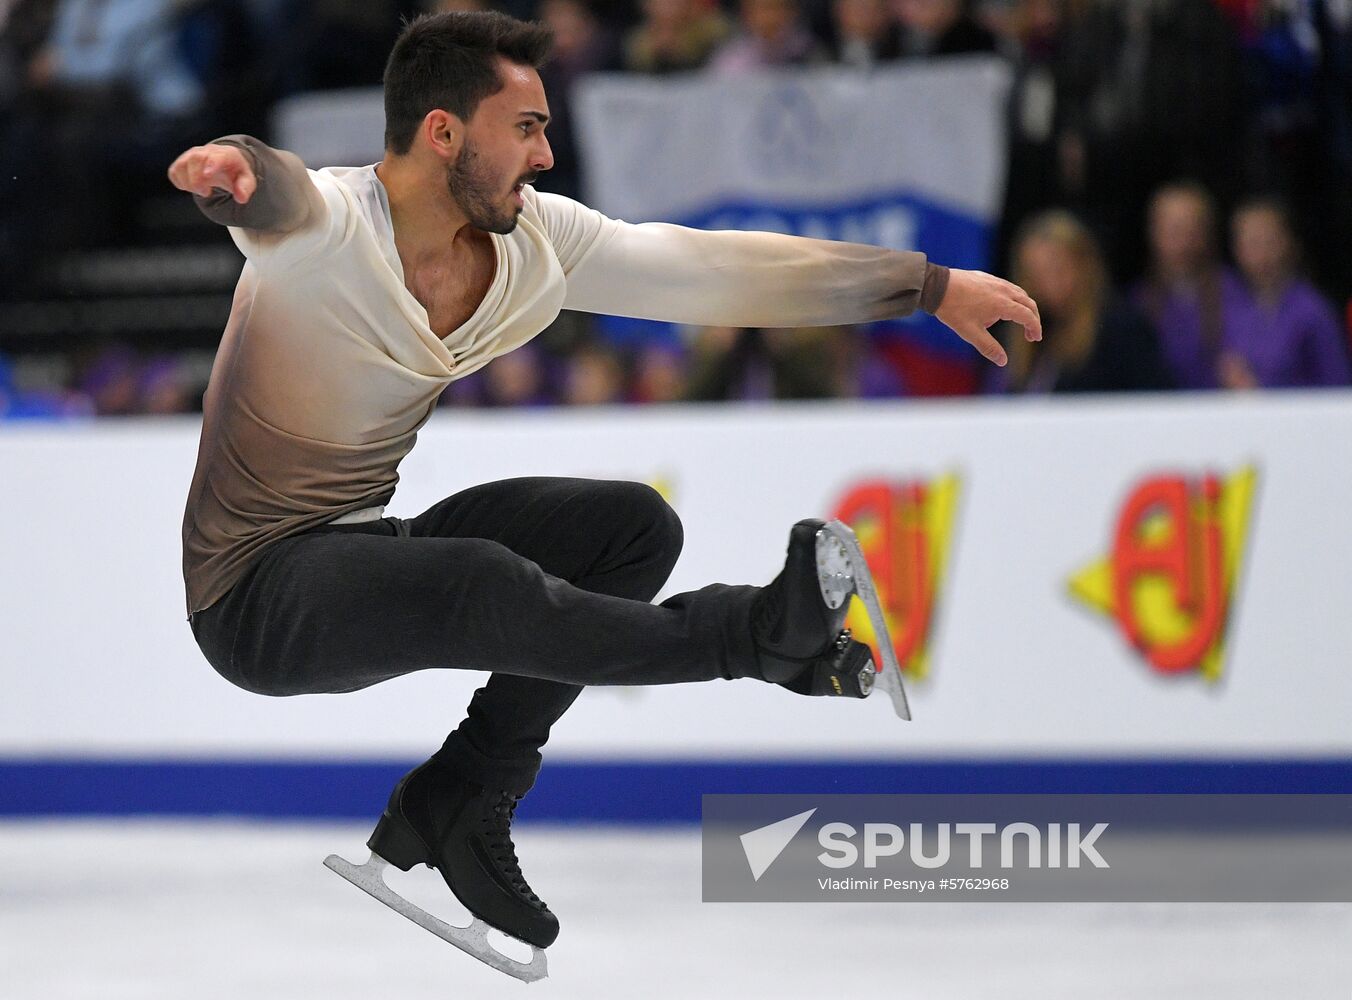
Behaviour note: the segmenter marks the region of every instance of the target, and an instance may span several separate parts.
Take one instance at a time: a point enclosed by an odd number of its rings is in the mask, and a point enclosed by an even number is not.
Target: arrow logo
[[[754,880],[758,880],[780,855],[811,816],[816,812],[815,808],[740,835],[740,840]]]

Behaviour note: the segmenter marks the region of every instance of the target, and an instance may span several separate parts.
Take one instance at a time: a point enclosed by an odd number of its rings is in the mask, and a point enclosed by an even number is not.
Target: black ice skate
[[[434,758],[401,778],[367,845],[372,853],[369,862],[358,867],[334,855],[327,858],[324,865],[409,919],[499,971],[528,982],[544,978],[548,974],[544,950],[558,937],[558,920],[528,886],[520,870],[509,832],[518,797],[468,783]],[[385,883],[381,872],[387,862],[406,872],[419,863],[437,869],[456,898],[475,916],[467,928],[447,924],[394,893]],[[492,946],[486,935],[491,927],[532,945],[532,960],[527,964],[510,958]]]
[[[887,691],[899,718],[911,719],[900,671],[869,570],[853,531],[840,521],[803,520],[792,528],[784,570],[758,597],[752,613],[752,626],[762,677],[798,693],[808,695],[867,697],[875,686]],[[882,672],[876,670],[869,647],[852,639],[848,630],[842,629],[851,596],[858,594],[870,618],[884,660]]]

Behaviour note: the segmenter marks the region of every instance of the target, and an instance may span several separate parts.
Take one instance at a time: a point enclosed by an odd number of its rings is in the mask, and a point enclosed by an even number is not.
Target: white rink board
[[[482,481],[521,475],[576,475],[666,482],[686,528],[687,546],[667,594],[711,582],[766,582],[776,573],[791,522],[826,512],[852,482],[959,474],[962,487],[948,572],[930,638],[932,676],[911,688],[915,722],[899,723],[881,698],[863,704],[803,699],[750,682],[587,692],[555,730],[550,759],[1091,755],[1344,756],[1352,752],[1346,709],[1352,702],[1352,572],[1352,461],[1352,393],[1333,392],[1255,396],[730,407],[438,415],[423,431],[390,512],[408,517],[449,493]],[[0,427],[0,545],[7,567],[0,584],[5,641],[0,651],[0,756],[415,756],[455,725],[480,675],[426,672],[353,695],[275,700],[249,695],[221,681],[197,652],[183,614],[178,530],[199,432],[195,420]],[[1158,676],[1130,649],[1115,626],[1066,597],[1069,574],[1108,550],[1115,514],[1135,481],[1165,471],[1231,473],[1255,465],[1258,481],[1220,681]]]

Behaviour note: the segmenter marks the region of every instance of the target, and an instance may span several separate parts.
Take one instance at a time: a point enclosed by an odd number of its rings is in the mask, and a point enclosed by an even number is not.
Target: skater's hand
[[[1026,340],[1033,342],[1042,340],[1042,328],[1037,305],[1023,289],[1008,281],[983,272],[951,269],[948,286],[936,315],[939,319],[996,365],[1003,367],[1007,362],[1007,353],[987,330],[1000,321],[1011,321],[1022,327]]]
[[[169,168],[168,177],[175,187],[202,197],[210,197],[214,190],[226,191],[239,204],[246,204],[257,188],[257,181],[248,157],[237,147],[213,144],[190,148],[179,156]]]
[[[1218,360],[1218,380],[1221,386],[1228,389],[1246,390],[1259,388],[1259,383],[1251,367],[1243,356],[1226,351]]]

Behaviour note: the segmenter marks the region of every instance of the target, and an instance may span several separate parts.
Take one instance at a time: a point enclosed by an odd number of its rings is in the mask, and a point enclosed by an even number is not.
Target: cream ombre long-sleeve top
[[[306,170],[298,158],[241,135],[216,141],[242,148],[254,165],[259,187],[245,206],[223,192],[197,202],[211,219],[226,225],[246,259],[206,394],[202,435],[183,526],[184,568],[189,613],[205,609],[227,594],[271,543],[356,512],[389,503],[398,481],[398,468],[446,386],[537,336],[563,308],[690,324],[787,327],[864,322],[938,307],[948,270],[926,263],[925,255],[763,233],[707,232],[663,224],[626,225],[563,197],[525,190],[525,206],[512,233],[492,236],[497,270],[485,297],[465,324],[443,339],[430,330],[426,311],[406,287],[385,190],[373,167]]]

